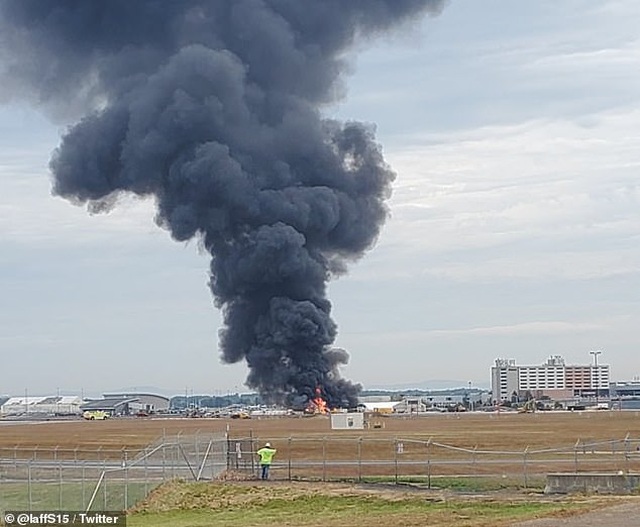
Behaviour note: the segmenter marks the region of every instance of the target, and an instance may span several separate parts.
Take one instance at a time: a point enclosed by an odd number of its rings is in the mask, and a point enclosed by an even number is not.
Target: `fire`
[[[329,414],[329,408],[326,401],[322,398],[321,394],[321,390],[318,386],[315,391],[315,397],[309,401],[309,404],[306,410],[310,413],[319,414]]]

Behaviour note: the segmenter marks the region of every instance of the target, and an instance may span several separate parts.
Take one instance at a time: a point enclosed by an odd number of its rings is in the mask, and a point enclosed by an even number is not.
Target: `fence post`
[[[180,458],[182,439],[181,434],[182,436],[182,430],[180,430],[176,436],[175,441],[175,451],[174,453],[175,457],[174,461],[177,466]]]
[[[0,503],[4,503],[4,495],[3,476],[3,465],[0,464]],[[0,504],[0,506],[0,512],[4,512],[4,510]],[[7,475],[7,479],[9,479],[8,473]]]
[[[575,474],[579,473],[578,472],[578,450],[580,442],[580,439],[578,439],[574,447],[574,456]]]
[[[394,479],[396,486],[398,483],[398,441],[397,437],[395,438],[394,439],[394,469],[395,475]]]
[[[473,474],[476,476],[478,475],[477,462],[477,445],[475,445],[473,450],[472,457]]]
[[[215,436],[212,432],[211,439],[212,443],[215,445],[213,454],[210,458],[210,465],[211,481],[213,481],[216,475],[216,466],[215,468],[216,463],[217,455],[216,455],[218,447],[220,446],[220,438]]]
[[[362,443],[363,439],[361,435],[358,439],[358,450],[357,448],[358,454],[358,476],[357,478],[358,482],[362,482]]]
[[[529,446],[528,444],[523,453],[523,460],[524,480],[524,489],[528,488],[528,483],[527,462],[527,457]]]
[[[259,466],[256,462],[256,458],[254,452],[258,451],[256,447],[257,443],[254,440],[253,434],[253,430],[251,428],[250,433],[250,452],[251,466],[251,470],[252,474],[257,474],[258,470],[259,470]]]
[[[177,444],[175,438],[173,439],[173,447],[171,450],[171,468],[172,480],[175,480],[176,477],[175,474],[177,459]]]
[[[82,503],[82,509],[85,510],[86,505],[85,484],[85,478],[86,462],[84,459],[82,462],[82,477],[81,481]]]
[[[206,449],[203,455],[203,458],[200,464],[197,476],[196,481],[200,481],[202,477],[202,475],[206,467],[206,462],[210,454],[213,447],[213,439],[211,439],[208,444]]]
[[[4,465],[0,464],[0,503],[4,503],[4,495],[3,476],[3,466]],[[4,510],[0,504],[0,506],[0,512],[4,512]],[[7,474],[7,479],[9,479],[8,475]]]
[[[164,436],[163,435],[162,452],[162,481],[165,482],[166,480],[166,441]]]
[[[627,474],[629,474],[629,460],[630,456],[629,451],[629,433],[627,433],[627,434],[624,441],[625,449],[624,447],[625,453],[625,469]]]
[[[91,508],[99,490],[101,484],[105,476],[105,472],[102,472],[100,476],[87,506],[86,507],[85,512],[89,512]]]
[[[104,506],[103,511],[109,510],[108,509],[107,504],[108,500],[107,489],[106,468],[106,462],[107,461],[103,460],[103,474],[105,477],[104,476],[103,487]]]
[[[28,480],[28,509],[31,513],[32,509],[32,481],[31,464],[31,460],[29,460],[27,464]]]
[[[292,482],[292,438],[293,437],[289,436],[288,441],[288,461],[287,459],[288,465],[288,480]]]
[[[128,510],[128,453],[126,448],[123,453],[124,483],[124,510]],[[163,482],[164,480],[164,465],[163,467]],[[164,452],[164,445],[163,450]]]
[[[234,450],[232,454],[231,441],[227,435],[225,438],[226,444],[226,469],[231,471],[234,467],[234,463],[237,463],[237,454]]]
[[[59,510],[63,510],[63,482],[62,467],[62,463],[58,463],[59,481]]]
[[[432,437],[430,437],[426,444],[427,450],[427,477],[428,489],[431,489],[431,449]]]
[[[242,457],[242,452],[243,444],[247,440],[243,438],[234,442],[226,434],[224,442],[222,445],[222,449],[226,459],[226,466],[227,470],[240,470],[240,461]],[[253,468],[253,459],[251,462],[251,474],[254,475]],[[245,459],[243,468],[244,471],[247,467],[247,463]]]
[[[326,436],[323,436],[322,445],[322,462],[323,460],[322,469],[322,482],[326,481]]]
[[[144,458],[144,495],[146,496],[148,493],[148,457],[146,452],[145,451]]]

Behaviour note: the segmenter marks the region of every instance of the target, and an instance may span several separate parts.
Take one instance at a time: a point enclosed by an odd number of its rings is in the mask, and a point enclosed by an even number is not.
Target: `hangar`
[[[0,407],[0,415],[9,416],[34,415],[73,415],[79,413],[80,406],[83,402],[80,396],[65,396],[53,395],[51,396],[30,396],[10,397],[5,400]]]
[[[129,404],[131,404],[131,410],[138,411],[142,411],[150,413],[161,411],[165,411],[169,409],[170,399],[164,396],[150,393],[127,392],[125,393],[106,393],[102,395],[106,399],[120,399],[135,400]]]
[[[123,415],[129,415],[132,410],[131,405],[137,401],[137,398],[107,397],[96,400],[88,401],[80,407],[81,412],[90,411],[103,411],[112,416]]]

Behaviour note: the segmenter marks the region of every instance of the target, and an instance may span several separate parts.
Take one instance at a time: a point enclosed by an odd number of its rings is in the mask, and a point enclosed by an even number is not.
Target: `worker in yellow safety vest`
[[[269,471],[273,458],[277,451],[276,449],[272,448],[271,444],[268,441],[264,446],[257,451],[257,455],[260,457],[261,477],[262,480],[267,480],[269,477]]]

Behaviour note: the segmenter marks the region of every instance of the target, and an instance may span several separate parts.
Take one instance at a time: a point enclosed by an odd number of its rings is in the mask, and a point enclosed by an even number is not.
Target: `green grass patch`
[[[512,503],[508,504],[488,503],[431,503],[420,499],[393,501],[377,498],[351,497],[334,497],[329,500],[324,496],[299,498],[289,500],[275,499],[263,504],[212,510],[187,510],[158,513],[141,513],[130,517],[128,523],[130,527],[203,527],[207,526],[226,527],[251,527],[280,525],[285,526],[368,526],[397,524],[405,527],[431,525],[456,525],[462,520],[467,525],[496,525],[500,522],[535,517],[566,510],[568,506],[549,503]]]
[[[0,483],[0,510],[85,510],[89,503],[96,486],[98,480],[91,480],[84,483],[78,482],[71,483],[59,482],[43,483],[37,482],[29,483]],[[128,482],[125,489],[124,481],[111,481],[107,480],[102,482],[94,500],[91,510],[122,510],[129,508],[145,498],[148,493],[155,488],[155,484],[147,484],[136,482]]]
[[[472,492],[484,492],[500,490],[520,490],[525,489],[522,478],[487,476],[468,476],[460,477],[438,476],[400,476],[396,478],[393,476],[369,476],[361,478],[360,483],[377,483],[414,485],[434,489],[448,489],[457,491]],[[546,482],[544,477],[528,478],[526,489],[530,491],[543,491]],[[350,479],[345,481],[357,482],[356,480]]]
[[[450,526],[484,527],[506,525],[515,521],[551,515],[566,515],[589,507],[588,503],[582,503],[517,500],[486,500],[438,499],[433,493],[397,490],[370,491],[356,486],[325,484],[306,484],[300,488],[293,484],[280,485],[264,484],[174,484],[161,487],[128,518],[128,526],[133,527],[252,527],[275,526],[316,527],[386,527],[396,525],[405,527]]]

